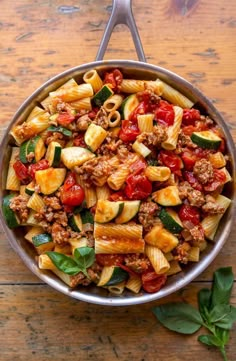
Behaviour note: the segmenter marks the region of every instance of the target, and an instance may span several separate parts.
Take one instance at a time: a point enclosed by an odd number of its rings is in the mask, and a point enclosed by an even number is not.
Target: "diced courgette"
[[[213,132],[209,130],[206,131],[196,132],[194,132],[192,133],[191,138],[192,142],[198,145],[199,147],[208,149],[212,149],[216,150],[218,149],[220,145],[222,140],[221,139],[218,135]]]
[[[52,141],[49,145],[47,149],[46,155],[45,157],[47,161],[48,159],[49,165],[49,166],[56,167],[58,167],[60,163],[61,156],[61,152],[62,148],[60,144],[58,142]]]
[[[73,146],[66,148],[62,149],[61,154],[61,159],[64,164],[68,169],[72,169],[73,167],[82,165],[82,164],[90,159],[94,158],[96,156],[91,151],[85,148]]]
[[[75,215],[74,213],[71,217],[69,217],[68,221],[69,225],[72,229],[73,231],[77,232],[81,232],[82,230],[82,222],[80,214]]]
[[[66,169],[64,168],[47,168],[49,169],[35,171],[35,174],[36,184],[40,186],[40,190],[42,194],[48,195],[54,193],[62,184],[65,178],[66,174]]]
[[[128,279],[128,273],[120,267],[116,266],[105,266],[102,271],[100,280],[99,281],[98,286],[110,286],[115,285],[119,283]]]
[[[129,117],[130,115],[133,111],[139,104],[139,101],[136,95],[137,94],[133,94],[129,96],[122,102],[121,107],[121,114],[123,119],[125,120],[129,120]]]
[[[113,202],[106,200],[98,200],[96,210],[94,219],[96,222],[103,223],[109,222],[119,216],[122,211],[124,206],[124,202],[119,201],[117,202]]]
[[[33,243],[35,247],[37,247],[43,244],[47,243],[52,242],[52,238],[50,234],[44,233],[43,234],[39,234],[32,237],[32,243]]]
[[[175,206],[181,204],[182,202],[179,196],[179,192],[178,187],[174,185],[175,186],[168,186],[157,191],[153,193],[152,194],[152,199],[157,203],[163,206],[169,207],[170,206]]]
[[[127,222],[134,218],[135,216],[138,212],[140,207],[140,203],[142,203],[138,200],[133,200],[135,201],[124,201],[124,207],[120,215],[115,219],[115,223],[120,224],[126,223]]]
[[[107,131],[105,129],[98,125],[91,123],[85,133],[84,138],[84,140],[89,149],[93,152],[95,152],[99,147],[105,139],[107,135]]]
[[[34,155],[30,161],[31,162],[37,162],[44,156],[46,149],[43,139],[38,135],[33,138],[24,142],[20,147],[20,154],[19,156],[22,163],[27,163],[29,162],[28,157],[32,152]]]
[[[108,85],[104,85],[94,96],[92,99],[92,101],[96,106],[101,107],[106,100],[112,95],[114,94],[114,93]]]
[[[29,195],[32,195],[35,191],[35,182],[33,181],[31,182],[27,185],[26,185],[25,189],[25,193]]]
[[[2,206],[3,214],[7,224],[9,228],[15,228],[19,226],[20,225],[20,221],[17,215],[10,207],[10,203],[13,197],[14,199],[15,195],[16,194],[9,194],[5,196],[4,195]]]
[[[177,213],[172,209],[167,209],[163,208],[160,213],[159,216],[165,228],[167,229],[174,234],[179,233],[183,230],[183,226],[181,221],[179,218]]]

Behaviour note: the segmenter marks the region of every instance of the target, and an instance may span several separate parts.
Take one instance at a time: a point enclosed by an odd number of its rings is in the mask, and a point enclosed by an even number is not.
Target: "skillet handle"
[[[130,30],[136,50],[139,61],[146,62],[146,60],[142,45],[136,24],[133,16],[131,4],[133,0],[113,0],[112,12],[104,33],[96,58],[96,61],[102,60],[103,58],[114,27],[119,24],[123,24],[127,25]]]

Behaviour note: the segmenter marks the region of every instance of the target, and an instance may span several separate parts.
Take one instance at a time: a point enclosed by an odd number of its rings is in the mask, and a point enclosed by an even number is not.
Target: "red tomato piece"
[[[208,130],[208,125],[201,121],[198,121],[196,126],[192,125],[188,125],[183,127],[182,130],[182,132],[186,135],[191,136],[193,132],[197,132],[201,131]]]
[[[159,275],[157,274],[153,271],[150,272],[142,274],[142,286],[145,291],[149,293],[152,293],[157,292],[163,287],[167,280],[167,276],[163,274],[164,275]]]
[[[110,87],[114,90],[116,91],[119,90],[120,85],[123,79],[123,76],[119,69],[114,69],[112,72],[108,73],[105,74],[104,84],[110,84]]]
[[[76,177],[74,172],[70,172],[67,177],[65,181],[63,186],[63,190],[65,191],[69,190],[72,186],[76,184]]]
[[[202,186],[192,172],[188,171],[184,171],[184,175],[183,173],[184,178],[193,188],[197,190],[202,191],[203,187]]]
[[[183,204],[180,209],[178,213],[179,216],[181,221],[189,221],[195,225],[199,224],[200,222],[200,212],[197,207],[191,206],[192,205],[187,205]]]
[[[119,201],[126,200],[127,198],[124,193],[123,191],[120,191],[116,192],[110,195],[109,198],[110,201]]]
[[[14,170],[18,179],[23,180],[27,179],[29,175],[28,174],[28,169],[21,161],[17,160],[13,165]]]
[[[173,105],[172,105],[167,102],[163,100],[162,99],[159,103],[159,105],[155,112],[155,118],[158,122],[158,123],[162,124],[166,126],[169,126],[173,125],[175,116]]]
[[[133,175],[140,174],[145,168],[146,170],[147,164],[147,162],[145,161],[146,160],[141,158],[139,159],[133,163],[131,164],[130,169],[130,170]]]
[[[201,116],[199,110],[195,109],[184,109],[183,111],[182,124],[185,125],[195,125],[195,121],[201,119]]]
[[[159,154],[159,158],[164,165],[170,168],[171,172],[181,176],[181,174],[180,170],[183,166],[181,158],[177,155],[171,151],[165,150],[161,150]]]
[[[137,274],[132,270],[128,267],[122,264],[118,264],[118,266],[130,274],[130,275],[137,276]]]
[[[57,118],[57,123],[63,126],[67,126],[72,123],[75,119],[76,118],[72,115],[66,112],[64,113],[60,113],[58,117]]]
[[[146,176],[142,175],[134,175],[130,174],[126,180],[127,185],[125,187],[124,191],[126,195],[129,199],[138,200],[144,199],[148,197],[151,194],[152,190],[152,183],[148,180]]]
[[[136,138],[140,133],[140,132],[137,125],[128,120],[123,120],[121,129],[119,133],[119,138],[124,142],[132,142],[136,140]]]
[[[87,146],[84,140],[84,134],[80,134],[75,138],[73,140],[73,145],[76,146],[86,148]]]
[[[34,164],[30,164],[28,169],[28,173],[31,177],[33,180],[35,177],[35,172],[39,170],[44,170],[49,168],[49,164],[47,160],[45,159],[43,159],[38,162]]]
[[[63,208],[66,213],[73,213],[74,207],[73,206],[65,205],[64,204]]]
[[[115,266],[113,265],[120,266],[124,261],[124,257],[126,257],[122,254],[96,254],[96,261],[99,265],[104,266]]]
[[[76,184],[75,184],[69,188],[69,189],[65,191],[63,190],[61,194],[61,202],[65,205],[73,206],[77,206],[81,204],[83,201],[85,197],[85,194],[83,189],[80,185]]]
[[[219,187],[223,185],[226,180],[226,176],[225,173],[218,169],[214,169],[214,177],[213,181],[205,185],[204,188],[205,191],[210,192],[214,191]]]
[[[88,117],[92,120],[95,119],[96,116],[99,110],[99,108],[97,107],[95,108],[94,108],[88,113]]]
[[[134,123],[137,123],[137,116],[140,115],[147,113],[148,109],[148,105],[145,101],[141,101],[143,102],[140,102],[138,106],[133,110],[129,116],[129,120]]]
[[[184,168],[188,171],[192,171],[195,164],[198,159],[197,155],[191,151],[189,150],[185,150],[181,155],[182,160],[184,163]]]

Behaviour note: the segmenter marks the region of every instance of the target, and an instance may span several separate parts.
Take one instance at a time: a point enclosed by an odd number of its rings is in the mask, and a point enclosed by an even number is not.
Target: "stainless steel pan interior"
[[[193,100],[204,112],[214,119],[222,129],[227,140],[227,146],[231,161],[231,174],[235,175],[236,159],[234,143],[230,133],[221,115],[215,108],[209,99],[187,81],[175,74],[165,69],[145,62],[145,57],[131,9],[131,0],[113,0],[113,10],[102,40],[97,56],[96,61],[70,69],[56,76],[44,84],[38,89],[23,103],[14,116],[7,129],[1,143],[0,162],[1,177],[0,184],[0,193],[1,201],[4,194],[4,187],[6,176],[7,165],[9,160],[9,154],[8,150],[11,143],[9,132],[14,123],[22,123],[35,105],[45,98],[49,91],[52,91],[72,77],[80,82],[84,73],[89,70],[96,68],[101,73],[110,69],[118,67],[127,77],[131,77],[139,79],[148,79],[152,80],[159,78],[173,86],[186,96]],[[11,230],[6,226],[1,209],[1,222],[4,230],[11,245],[31,271],[43,281],[57,290],[69,296],[82,301],[104,305],[112,305],[116,306],[140,304],[161,298],[170,294],[185,286],[206,269],[220,251],[227,239],[233,222],[233,204],[225,215],[218,230],[215,243],[209,246],[201,257],[200,262],[186,267],[183,272],[169,278],[168,282],[158,293],[152,294],[141,293],[137,295],[125,293],[121,296],[115,296],[107,295],[106,291],[95,287],[86,287],[73,290],[52,274],[38,269],[33,249],[24,241],[23,234],[20,229],[15,230]],[[102,60],[113,29],[116,25],[121,23],[127,25],[131,32],[136,49],[139,61],[120,60],[104,61]],[[234,181],[226,188],[225,193],[227,196],[235,200],[235,177]]]

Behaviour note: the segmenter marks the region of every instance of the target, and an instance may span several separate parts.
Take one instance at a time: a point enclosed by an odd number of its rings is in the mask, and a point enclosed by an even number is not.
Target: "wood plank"
[[[172,361],[187,360],[198,361],[203,359],[219,361],[223,360],[217,350],[207,348],[197,342],[197,337],[202,331],[190,336],[184,336],[168,331],[157,322],[151,311],[152,307],[161,303],[171,301],[190,302],[193,306],[196,302],[196,294],[200,288],[208,286],[208,283],[192,285],[181,292],[160,302],[128,307],[105,307],[76,301],[54,291],[45,286],[2,286],[0,295],[1,299],[0,308],[1,320],[0,324],[1,338],[4,343],[1,353],[0,359],[6,361],[24,361],[28,359],[43,361],[55,359],[59,361],[82,360],[111,361],[115,360],[130,361],[138,360],[153,361],[157,359],[157,355],[161,355],[161,361]],[[233,340],[236,336],[236,328],[234,327],[229,345],[227,349],[229,360],[235,359],[236,351],[236,344]],[[236,288],[233,289],[232,303],[236,306]]]

